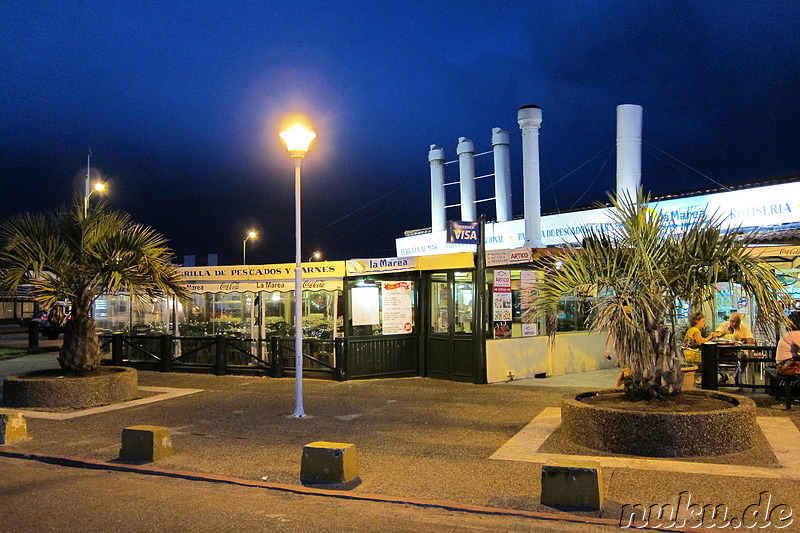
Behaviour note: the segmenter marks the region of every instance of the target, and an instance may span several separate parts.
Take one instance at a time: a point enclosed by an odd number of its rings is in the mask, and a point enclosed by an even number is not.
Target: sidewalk
[[[77,457],[95,461],[113,461],[118,457],[122,428],[140,423],[170,427],[176,452],[148,467],[297,485],[303,445],[318,440],[356,444],[362,482],[352,493],[382,494],[400,498],[456,501],[462,504],[547,512],[555,511],[539,504],[541,463],[532,460],[541,444],[531,441],[530,449],[515,454],[503,446],[528,427],[558,413],[561,397],[609,383],[609,370],[492,385],[474,385],[420,378],[392,379],[340,382],[306,379],[304,385],[305,419],[293,419],[295,383],[290,377],[282,379],[174,373],[140,372],[140,386],[202,390],[188,395],[122,409],[61,420],[27,417],[30,441],[0,447],[0,453],[8,452]],[[733,457],[657,460],[620,456],[611,457],[613,467],[604,466],[605,502],[601,513],[583,513],[588,516],[618,519],[623,505],[677,504],[680,492],[688,492],[698,504],[726,505],[738,514],[748,505],[758,503],[762,491],[771,493],[773,507],[781,502],[800,513],[800,464],[781,467],[779,462],[795,454],[796,441],[789,450],[775,450],[766,439],[751,452]],[[759,417],[769,422],[779,438],[796,438],[800,409],[786,412],[779,403],[764,395],[755,395]],[[0,362],[0,377],[44,365],[55,362],[55,354],[45,354]],[[592,452],[577,446],[557,453]],[[505,460],[490,458],[503,447]]]

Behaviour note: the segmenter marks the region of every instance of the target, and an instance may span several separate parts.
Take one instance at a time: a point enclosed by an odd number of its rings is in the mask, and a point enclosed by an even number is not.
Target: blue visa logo
[[[468,244],[479,244],[479,222],[449,221],[448,225],[447,240],[448,243]]]

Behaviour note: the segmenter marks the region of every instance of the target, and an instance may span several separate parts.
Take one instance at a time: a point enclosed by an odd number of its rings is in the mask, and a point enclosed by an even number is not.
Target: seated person
[[[703,336],[701,331],[706,325],[706,320],[703,313],[697,312],[691,314],[689,318],[689,328],[686,333],[684,344],[686,348],[683,353],[684,357],[686,363],[691,363],[695,364],[701,361],[699,350],[700,346],[711,339],[721,335],[718,331],[714,331],[707,336]]]
[[[755,344],[755,340],[752,332],[748,326],[742,323],[742,315],[739,313],[732,313],[729,318],[729,320],[720,324],[716,331],[722,336],[731,335],[733,340],[741,342],[744,344]]]
[[[776,361],[782,361],[788,359],[800,359],[800,311],[794,311],[788,316],[791,324],[787,331],[778,342],[777,346]]]

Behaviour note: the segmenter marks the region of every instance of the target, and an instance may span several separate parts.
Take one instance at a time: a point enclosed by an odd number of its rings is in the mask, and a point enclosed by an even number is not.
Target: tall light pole
[[[246,237],[243,242],[243,260],[242,264],[245,265],[247,264],[246,259],[246,244],[249,239],[254,239],[258,236],[256,232],[252,230],[248,232]]]
[[[295,279],[295,382],[296,404],[293,418],[304,418],[302,380],[303,367],[302,332],[302,278],[301,255],[301,163],[308,149],[310,142],[316,137],[315,133],[306,129],[302,126],[298,125],[280,133],[295,164],[295,204],[296,244]]]
[[[85,182],[84,198],[88,198],[91,193],[90,176],[90,170],[91,150],[88,151],[87,158],[87,170]]]

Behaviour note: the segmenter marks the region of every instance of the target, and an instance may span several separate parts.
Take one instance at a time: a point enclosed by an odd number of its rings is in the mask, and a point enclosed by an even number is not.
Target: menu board
[[[512,305],[511,280],[511,272],[508,270],[495,270],[493,284],[493,306],[494,338],[511,338]]]
[[[352,300],[352,325],[355,326],[379,324],[379,288],[375,286],[369,286],[365,287],[354,287],[351,292]]]
[[[412,298],[413,282],[409,281],[382,281],[381,301],[383,316],[383,323],[382,334],[386,335],[411,333],[413,329],[412,302]]]
[[[530,270],[520,270],[520,296],[521,328],[523,337],[534,336],[539,335],[539,324],[536,315],[535,300],[537,296],[535,286],[538,280],[538,272]]]

